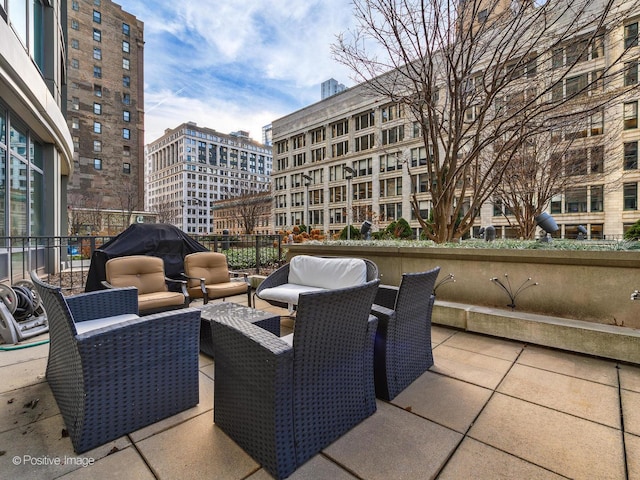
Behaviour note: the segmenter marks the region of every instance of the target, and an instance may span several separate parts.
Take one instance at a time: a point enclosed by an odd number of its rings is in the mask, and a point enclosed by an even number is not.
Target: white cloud
[[[348,29],[352,21],[351,6],[343,0],[311,0],[307,1],[273,0],[237,0],[229,2],[210,0],[195,0],[147,2],[140,0],[120,1],[123,9],[135,15],[145,23],[146,142],[154,140],[167,128],[173,128],[183,121],[191,120],[226,133],[240,129],[249,129],[254,139],[261,139],[261,127],[275,119],[320,100],[320,83],[332,77],[349,86],[350,72],[331,58],[330,47],[337,34]]]

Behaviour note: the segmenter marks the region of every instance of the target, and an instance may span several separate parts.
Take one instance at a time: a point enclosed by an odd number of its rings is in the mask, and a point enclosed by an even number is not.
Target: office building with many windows
[[[274,202],[274,225],[276,229],[289,229],[298,224],[304,224],[331,234],[339,233],[348,223],[359,227],[364,220],[372,220],[375,231],[402,217],[408,221],[416,234],[420,234],[420,224],[410,200],[415,192],[420,218],[428,219],[432,207],[427,166],[434,152],[426,150],[419,125],[403,105],[373,94],[366,84],[361,84],[273,121],[274,171],[272,175]],[[561,79],[549,94],[550,101],[559,101],[579,95],[589,98],[596,94],[611,94],[615,100],[605,108],[593,110],[571,134],[571,143],[553,133],[550,138],[569,144],[568,150],[562,153],[560,174],[572,176],[571,187],[557,192],[546,207],[560,227],[557,236],[577,238],[581,226],[586,228],[588,237],[621,239],[627,228],[640,218],[638,206],[640,124],[638,120],[638,91],[640,54],[637,13],[593,35],[583,32],[591,40],[588,45],[581,39],[549,49],[553,57],[536,59],[542,69],[542,62],[550,75]],[[511,214],[494,197],[477,209],[472,235],[477,236],[481,226],[495,225],[498,238],[518,236]],[[617,71],[611,68],[614,60],[623,74],[608,76],[606,82],[595,81],[602,72]],[[522,81],[526,82],[527,74],[523,66]],[[582,85],[594,85],[588,90],[581,91]],[[526,68],[536,68],[530,62]],[[473,116],[473,110],[464,113]]]
[[[35,0],[0,0],[0,236],[54,236],[66,234],[66,190],[67,178],[72,172],[72,139],[64,117],[65,74],[64,9],[62,2],[50,2]],[[0,272],[10,271],[6,265],[0,265]],[[6,262],[9,258],[5,255],[1,257]]]
[[[159,221],[173,224],[189,234],[207,234],[216,231],[214,204],[221,200],[227,200],[267,191],[269,187],[272,167],[272,152],[270,147],[250,139],[248,132],[242,131],[226,134],[204,127],[199,127],[196,123],[188,122],[173,129],[167,129],[164,135],[147,145],[146,210],[155,213]]]
[[[144,204],[144,77],[143,73],[144,25],[134,16],[122,10],[121,6],[109,0],[70,0],[68,4],[68,50],[67,121],[73,137],[75,173],[70,182],[68,191],[69,205],[95,211],[118,210],[128,213],[142,209]],[[95,225],[84,225],[85,231],[74,233],[89,233],[99,228]]]

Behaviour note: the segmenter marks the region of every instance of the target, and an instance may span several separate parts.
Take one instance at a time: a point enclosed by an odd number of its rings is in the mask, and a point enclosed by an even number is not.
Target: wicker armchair
[[[370,311],[379,281],[373,280],[360,286],[300,294],[294,335],[280,338],[249,322],[221,318],[212,320],[212,335],[215,361],[214,422],[277,479],[286,477],[307,460],[347,431],[376,411],[373,377],[373,345],[377,321]]]
[[[318,291],[327,288],[308,287],[311,283],[306,283],[298,279],[294,280],[290,279],[291,266],[296,260],[308,259],[315,263],[320,259],[339,262],[347,262],[356,260],[364,262],[366,271],[366,282],[373,280],[378,279],[378,269],[376,264],[370,260],[366,259],[352,259],[341,257],[319,257],[300,255],[295,257],[288,263],[284,265],[271,274],[260,284],[255,293],[257,297],[277,307],[293,309],[297,303],[297,299],[287,299],[292,301],[287,301],[280,299],[275,299],[268,295],[273,289],[285,287],[290,287],[292,292]],[[334,281],[341,282],[338,278],[320,279],[321,273],[312,276],[309,280],[316,281],[316,285],[326,283],[324,284],[335,285]],[[349,278],[344,280],[348,282]]]
[[[380,286],[371,312],[379,319],[375,345],[375,380],[376,396],[385,400],[391,400],[434,364],[431,341],[431,317],[435,296],[433,292],[440,266],[426,272],[403,274],[400,286],[396,287],[385,285]]]
[[[44,305],[50,329],[50,346],[46,376],[63,418],[74,449],[79,454],[196,405],[199,401],[198,366],[200,311],[192,308],[138,317],[138,296],[135,288],[110,289],[66,297],[62,295],[60,288],[43,283],[34,271],[31,277]]]

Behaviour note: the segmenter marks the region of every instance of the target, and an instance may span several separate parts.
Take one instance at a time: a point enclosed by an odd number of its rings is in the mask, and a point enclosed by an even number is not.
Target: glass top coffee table
[[[213,350],[210,321],[216,318],[226,317],[250,322],[280,337],[280,316],[276,314],[262,311],[240,305],[230,302],[219,302],[217,303],[210,303],[198,307],[201,311],[200,351],[208,355],[213,357]]]

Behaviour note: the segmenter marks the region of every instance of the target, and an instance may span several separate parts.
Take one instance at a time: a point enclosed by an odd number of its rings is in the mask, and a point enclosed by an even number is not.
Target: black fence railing
[[[78,293],[84,290],[93,252],[112,238],[108,236],[70,236],[48,237],[0,237],[0,283],[11,285],[28,278],[30,270],[37,270],[48,283],[59,286],[67,293]],[[191,236],[209,250],[224,253],[227,257],[230,269],[258,274],[268,274],[284,262],[285,252],[279,235],[205,235],[207,236]]]

